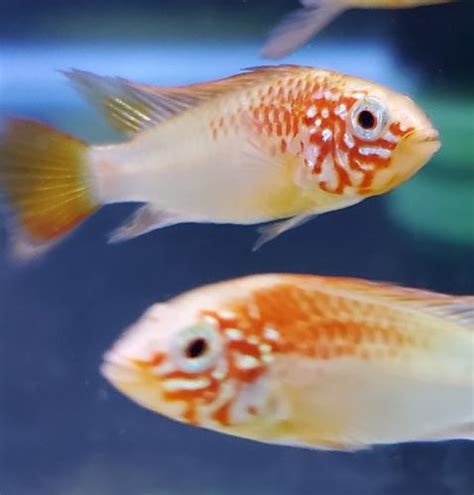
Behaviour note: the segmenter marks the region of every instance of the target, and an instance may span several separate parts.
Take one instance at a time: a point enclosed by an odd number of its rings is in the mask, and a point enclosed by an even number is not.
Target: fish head
[[[312,174],[319,179],[319,186],[329,192],[367,197],[382,194],[396,187],[414,175],[440,149],[440,141],[438,132],[423,111],[413,100],[406,96],[371,82],[346,76],[333,87],[329,86],[315,93],[314,98],[311,109],[324,108],[317,114],[312,110],[310,125],[310,141],[313,145]]]
[[[266,331],[270,339],[264,340],[263,336],[250,336],[237,327],[236,315],[227,309],[204,289],[198,289],[165,303],[152,305],[125,333],[105,355],[102,370],[103,375],[120,391],[143,406],[173,419],[212,429],[219,430],[255,423],[272,414],[278,414],[271,392],[270,366],[276,344],[271,331]]]
[[[382,194],[396,187],[413,176],[440,148],[439,134],[423,110],[409,97],[372,83],[368,83],[366,88],[355,87],[350,90],[351,105],[347,117],[347,130],[350,134],[354,143],[354,166],[360,168],[362,175],[366,174],[360,185],[360,193],[364,195],[375,195]]]

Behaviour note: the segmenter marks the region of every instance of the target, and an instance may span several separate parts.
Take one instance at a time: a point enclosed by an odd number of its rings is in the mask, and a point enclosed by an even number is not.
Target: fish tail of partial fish
[[[262,50],[262,56],[269,59],[277,59],[288,55],[308,41],[315,35],[329,24],[339,15],[350,7],[349,3],[345,0],[318,0],[308,1],[302,1],[304,6],[288,15],[271,31],[268,39]]]
[[[7,121],[0,137],[0,193],[5,201],[8,214],[6,218],[10,235],[12,255],[17,259],[28,259],[41,253],[61,239],[92,214],[101,205],[93,189],[88,156],[89,147],[78,140],[35,120],[12,118]]]

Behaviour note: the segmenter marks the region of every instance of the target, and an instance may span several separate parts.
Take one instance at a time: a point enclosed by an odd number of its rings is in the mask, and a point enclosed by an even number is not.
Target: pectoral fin
[[[310,213],[304,213],[300,215],[292,217],[288,219],[258,228],[258,232],[261,234],[257,241],[253,247],[253,251],[255,251],[261,247],[264,244],[275,238],[282,233],[291,229],[295,227],[303,224],[317,216],[318,215],[312,212]]]
[[[131,215],[131,216],[124,224],[114,231],[112,233],[109,238],[109,243],[116,243],[131,239],[157,229],[181,223],[183,220],[179,215],[158,209],[150,205],[144,205]]]

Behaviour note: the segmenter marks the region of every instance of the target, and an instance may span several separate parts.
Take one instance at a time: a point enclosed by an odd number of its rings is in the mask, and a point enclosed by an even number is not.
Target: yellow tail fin
[[[7,121],[5,130],[0,141],[0,190],[4,195],[12,211],[14,222],[14,239],[19,243],[16,247],[17,254],[31,255],[36,248],[43,248],[60,239],[96,210],[99,205],[94,199],[90,189],[86,158],[87,145],[69,136],[36,121],[23,119],[11,119]]]

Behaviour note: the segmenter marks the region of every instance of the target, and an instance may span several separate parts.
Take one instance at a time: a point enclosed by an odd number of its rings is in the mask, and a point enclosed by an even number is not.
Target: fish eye
[[[362,128],[366,130],[370,130],[374,128],[375,127],[377,122],[376,117],[371,111],[367,110],[362,110],[358,115],[357,119],[358,123]]]
[[[206,339],[199,337],[191,341],[190,341],[185,349],[185,354],[189,359],[193,359],[198,358],[204,355],[208,349],[208,345]]]
[[[180,332],[172,350],[173,359],[181,370],[186,372],[197,373],[207,370],[215,364],[222,350],[222,342],[220,334],[213,326],[205,324],[198,324],[185,328]]]
[[[374,98],[365,98],[357,103],[353,108],[350,115],[350,124],[355,135],[362,139],[370,141],[377,140],[388,122],[388,115],[385,106],[378,100]]]

